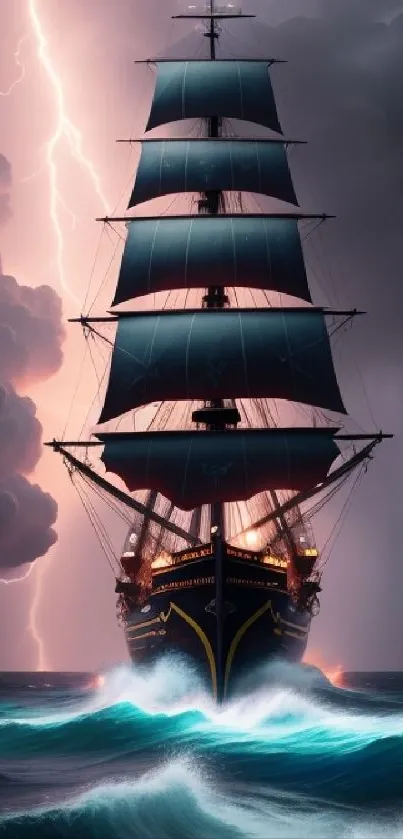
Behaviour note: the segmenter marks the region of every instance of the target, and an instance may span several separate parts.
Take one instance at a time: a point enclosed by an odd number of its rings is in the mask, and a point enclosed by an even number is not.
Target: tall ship
[[[229,3],[220,6],[212,0],[175,17],[195,21],[206,57],[148,59],[157,79],[144,139],[125,141],[140,144],[141,152],[127,215],[100,219],[105,225],[120,225],[125,234],[122,259],[110,311],[76,317],[87,341],[100,341],[110,353],[102,410],[91,439],[54,440],[49,444],[61,455],[72,477],[125,511],[129,534],[114,566],[117,609],[133,663],[150,666],[168,653],[178,653],[199,670],[217,703],[231,696],[249,673],[275,658],[298,662],[304,655],[312,618],[318,613],[324,557],[316,546],[311,519],[341,488],[353,483],[365,468],[384,433],[350,433],[333,363],[330,339],[360,313],[316,306],[312,300],[300,230],[310,231],[327,217],[322,214],[306,214],[299,207],[290,171],[289,151],[297,141],[283,136],[272,84],[273,57],[231,59],[221,56],[220,37],[228,19],[241,25],[250,16]],[[112,539],[98,513],[98,530],[105,547]],[[96,524],[96,509],[87,502],[87,510]],[[168,137],[166,126],[177,124]],[[181,212],[171,213],[176,200]],[[187,137],[178,134],[186,123]],[[146,216],[140,205],[152,207]]]

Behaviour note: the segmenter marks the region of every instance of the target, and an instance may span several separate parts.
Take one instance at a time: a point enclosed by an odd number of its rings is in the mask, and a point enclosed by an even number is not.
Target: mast
[[[211,505],[210,517],[212,540],[216,558],[216,599],[217,637],[217,658],[218,698],[224,685],[220,685],[220,680],[223,676],[223,652],[222,648],[223,630],[223,624],[225,619],[223,590],[224,586],[223,551],[223,541],[225,537],[225,519],[224,504],[220,502]],[[222,309],[228,300],[223,287],[210,286],[205,297],[206,308]],[[220,38],[216,29],[215,8],[215,0],[210,0],[210,13],[209,30],[206,34],[210,42],[210,61],[216,61],[216,42]],[[291,552],[295,552],[295,543],[285,516],[280,514],[276,520],[278,532],[282,535]],[[208,122],[208,137],[217,139],[221,134],[221,117],[211,117]],[[221,195],[216,193],[211,196],[207,196],[209,215],[218,215]],[[208,403],[210,407],[222,412],[222,423],[215,427],[221,428],[225,427],[225,412],[223,400],[216,400]],[[270,493],[274,508],[278,511],[281,506],[276,493],[273,489]],[[207,429],[212,430],[211,425]]]
[[[209,286],[204,301],[206,308],[223,309],[227,300],[224,287]],[[216,40],[218,40],[219,36],[216,30],[216,22],[214,16],[214,0],[210,0],[210,15],[209,30],[206,34],[210,42],[210,60],[216,61]],[[224,537],[224,511],[222,502],[211,505],[211,528],[217,528],[216,534],[220,534],[220,539]],[[199,201],[199,213],[204,207],[208,214],[214,216],[218,215],[221,193],[219,192],[206,193],[205,200]],[[221,122],[220,118],[216,116],[212,116],[208,121],[208,138],[218,138],[221,134]],[[206,408],[210,407],[219,411],[224,407],[224,401],[221,399],[205,403]],[[215,426],[207,426],[211,430]]]
[[[210,56],[211,60],[215,60],[216,58],[215,40],[218,38],[218,33],[216,33],[215,24],[215,20],[213,16],[214,14],[214,0],[210,0],[210,13],[211,17],[210,22],[210,31],[208,36],[210,40]],[[211,136],[218,136],[218,132],[217,134]]]
[[[216,632],[217,698],[221,703],[224,693],[223,625],[225,617],[224,610],[224,560],[223,541],[225,537],[225,529],[224,506],[223,502],[215,502],[210,508],[211,539],[215,555],[215,575],[216,579],[215,592]],[[207,294],[204,300],[207,308],[214,308],[223,309],[226,301],[225,288],[212,286],[207,289]],[[216,30],[216,22],[214,16],[214,0],[210,0],[210,18],[208,35],[210,43],[210,61],[216,61],[216,42],[219,36]],[[217,139],[221,133],[221,118],[213,115],[208,121],[208,137]],[[208,214],[214,216],[218,215],[221,194],[218,192],[206,197],[208,204]],[[211,408],[219,411],[224,408],[224,400],[214,400],[209,403]],[[212,431],[212,426],[208,426],[208,430]],[[204,406],[208,408],[208,402]]]

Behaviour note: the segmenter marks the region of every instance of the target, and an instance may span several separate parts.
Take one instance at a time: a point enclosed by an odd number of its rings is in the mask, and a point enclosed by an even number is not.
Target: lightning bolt
[[[0,90],[0,97],[8,97],[12,92],[16,86],[22,82],[25,77],[26,73],[26,69],[24,64],[21,59],[21,52],[24,42],[28,40],[29,35],[25,35],[20,38],[18,43],[17,48],[13,55],[15,64],[19,69],[19,74],[17,78],[11,83],[7,90],[4,91]]]
[[[36,579],[37,583],[31,605],[29,617],[29,628],[31,635],[37,646],[38,653],[37,664],[37,671],[47,670],[46,664],[44,643],[37,624],[37,612],[42,591],[41,585],[43,573],[39,576],[37,572]],[[20,583],[28,579],[35,569],[35,565],[31,564],[23,576],[11,578],[0,578],[0,585],[6,586]]]
[[[37,572],[35,576],[35,582],[36,584],[29,614],[29,628],[32,637],[36,643],[38,652],[36,669],[39,671],[45,671],[49,669],[46,662],[45,644],[38,626],[38,614],[42,592],[42,588],[46,567],[43,563],[46,563],[46,557],[42,559],[42,566],[38,566]]]
[[[5,578],[0,578],[0,585],[10,585],[16,583],[18,583],[24,581],[29,578],[31,574],[34,569],[34,565],[32,564],[31,564],[24,575],[20,577],[3,579]]]
[[[93,163],[84,153],[81,133],[68,114],[62,82],[50,54],[45,31],[36,0],[28,0],[28,14],[36,49],[38,60],[47,78],[54,97],[55,113],[55,130],[46,143],[46,165],[49,176],[49,211],[55,239],[57,266],[60,288],[80,306],[80,301],[67,283],[64,262],[64,243],[63,228],[60,213],[61,209],[67,210],[75,218],[71,211],[67,208],[59,187],[59,179],[58,150],[62,142],[66,140],[71,155],[88,178],[90,183],[101,203],[106,215],[109,210],[109,204],[103,192],[100,179]],[[31,633],[37,644],[38,653],[37,670],[47,670],[44,643],[38,625],[38,614],[45,576],[49,568],[51,554],[41,560],[35,575],[36,586],[30,610],[29,625]]]
[[[37,646],[38,653],[37,666],[37,670],[47,670],[46,665],[44,643],[37,626],[36,617],[37,608],[41,592],[41,588],[37,585],[31,605],[29,620],[29,627],[31,635]],[[0,585],[10,585],[23,582],[30,577],[35,568],[34,564],[31,564],[24,575],[20,577],[5,579],[0,577]]]
[[[59,282],[62,289],[80,306],[80,302],[66,282],[64,263],[64,241],[62,224],[60,218],[60,208],[67,208],[59,189],[57,154],[58,148],[63,140],[67,141],[70,152],[87,176],[106,213],[108,213],[109,205],[103,192],[99,176],[93,164],[83,152],[81,133],[69,116],[66,107],[62,82],[53,63],[49,52],[47,40],[36,0],[28,0],[29,17],[37,49],[38,59],[46,74],[54,96],[56,119],[55,131],[46,143],[46,157],[49,176],[49,204],[50,216],[55,236]],[[38,628],[37,620],[44,578],[47,570],[49,560],[44,558],[35,575],[36,587],[30,610],[30,629],[38,648],[37,670],[46,670],[46,664],[44,643]]]
[[[29,18],[37,49],[37,57],[47,77],[54,96],[56,119],[55,131],[46,144],[46,157],[49,176],[49,209],[56,242],[57,264],[60,288],[80,306],[80,301],[69,286],[66,280],[64,261],[64,242],[63,231],[60,215],[60,208],[67,208],[59,189],[57,150],[63,140],[67,141],[70,152],[72,156],[87,175],[106,213],[109,211],[109,205],[103,192],[99,176],[91,160],[84,154],[81,133],[69,116],[67,112],[62,82],[50,56],[48,43],[38,9],[37,0],[28,0],[28,8]]]

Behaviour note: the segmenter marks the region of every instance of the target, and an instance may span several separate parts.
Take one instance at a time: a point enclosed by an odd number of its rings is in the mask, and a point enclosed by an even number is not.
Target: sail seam
[[[181,93],[182,103],[182,118],[185,119],[186,115],[185,99],[186,97],[186,85],[187,75],[189,63],[185,62],[184,70],[182,78],[182,89]]]
[[[267,224],[267,220],[261,219],[263,225],[266,245],[267,262],[267,266],[269,274],[270,282],[271,284],[272,274],[272,265],[270,248],[268,235]]]
[[[151,293],[151,282],[152,264],[154,253],[156,241],[159,229],[160,221],[161,220],[157,219],[153,236],[150,252],[149,264],[148,269],[148,292]]]
[[[185,164],[184,165],[184,190],[185,194],[188,190],[187,189],[187,180],[188,164],[188,160],[190,148],[190,145],[189,140],[186,144]]]
[[[240,333],[240,337],[242,356],[244,372],[246,388],[247,388],[247,398],[250,398],[249,375],[245,347],[245,343],[244,336],[242,318],[242,312],[238,312],[238,316]]]
[[[289,337],[286,317],[282,311],[282,318],[286,348],[287,358],[286,360],[291,373],[292,381],[292,389],[294,396],[294,401],[299,401],[295,397],[298,396],[298,391],[295,374],[295,370],[293,362],[293,355],[296,355],[297,353],[293,354]],[[302,373],[305,371],[299,371]]]
[[[186,383],[186,394],[189,399],[189,360],[190,344],[192,332],[196,317],[196,312],[192,316],[190,324],[189,329],[186,347],[185,373]]]
[[[161,320],[161,316],[158,316],[155,323],[153,331],[151,340],[149,346],[148,358],[146,368],[146,373],[144,379],[144,395],[145,405],[147,402],[147,392],[149,380],[149,376],[148,373],[152,364],[152,360],[156,338],[158,330]]]
[[[193,220],[190,218],[189,223],[186,245],[184,273],[185,288],[188,288],[187,277],[188,279],[188,263],[189,253],[191,238],[193,230]]]
[[[262,183],[262,178],[261,163],[259,155],[259,145],[255,140],[255,145],[256,157],[258,172],[259,187],[259,191],[262,192],[263,188]]]
[[[238,268],[237,257],[236,240],[234,226],[234,220],[231,216],[230,221],[230,225],[232,241],[233,250],[234,270],[234,286],[237,286]]]
[[[244,112],[244,103],[242,85],[242,75],[240,69],[240,65],[238,61],[236,61],[236,65],[239,84],[240,103],[240,107],[241,115],[242,119],[245,119]]]
[[[231,142],[227,142],[227,146],[229,153],[230,166],[231,176],[231,185],[233,191],[235,189],[234,176],[233,163],[232,150],[232,146]]]
[[[163,140],[161,146],[160,162],[159,169],[159,185],[160,193],[162,193],[162,172],[163,160],[165,153],[166,142],[167,141]]]

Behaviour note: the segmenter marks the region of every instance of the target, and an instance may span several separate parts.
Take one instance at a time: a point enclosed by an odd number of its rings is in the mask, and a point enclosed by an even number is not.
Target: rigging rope
[[[70,421],[74,405],[81,382],[85,363],[88,351],[88,346],[86,341],[85,343],[85,347],[81,362],[77,379],[70,404],[62,434],[62,440],[64,439],[67,431],[67,427]]]
[[[96,526],[88,500],[83,492],[75,481],[74,478],[74,473],[71,477],[73,485],[78,495],[86,513],[93,528],[95,534],[102,550],[105,555],[113,573],[114,577],[116,577],[115,569],[108,553],[107,547],[103,544],[102,537]]]
[[[108,361],[105,366],[104,372],[100,381],[99,388],[95,394],[88,410],[84,419],[79,435],[79,439],[80,441],[89,418],[91,413],[94,407],[99,394],[99,391],[102,386],[107,372]],[[88,342],[88,335],[86,339]],[[93,359],[92,361],[93,365],[94,363]],[[96,375],[97,375],[96,369],[95,371]]]
[[[322,549],[322,557],[328,546],[329,546],[328,554],[323,561],[320,562],[318,569],[322,571],[329,561],[331,555],[343,525],[351,504],[353,493],[358,486],[364,474],[367,470],[367,464],[363,464],[357,475],[346,500],[331,532]]]
[[[80,474],[81,480],[86,483],[89,488],[98,495],[101,500],[127,524],[131,526],[133,523],[133,518],[126,512],[124,506],[120,507],[118,502],[104,490],[92,483],[89,478],[82,474]]]
[[[105,232],[105,226],[103,226],[100,233],[97,247],[95,253],[89,280],[83,304],[82,311],[85,311],[92,283],[94,276],[97,263],[101,247]]]
[[[110,270],[113,263],[116,257],[120,242],[118,241],[113,251],[107,267],[102,281],[93,299],[88,311],[88,314],[91,314],[93,307],[95,303],[102,291],[108,279]]]
[[[82,489],[83,494],[96,526],[99,528],[99,533],[104,539],[106,546],[110,552],[111,556],[115,559],[117,558],[111,541],[105,527],[98,514],[91,499],[86,490],[87,489]]]
[[[98,390],[96,395],[98,396],[101,388],[101,381],[99,378],[98,372],[96,366],[93,355],[90,342],[94,341],[94,337],[93,333],[90,332],[88,336],[87,342],[88,350],[90,355],[91,361],[93,365],[95,374],[97,381],[98,386]]]

